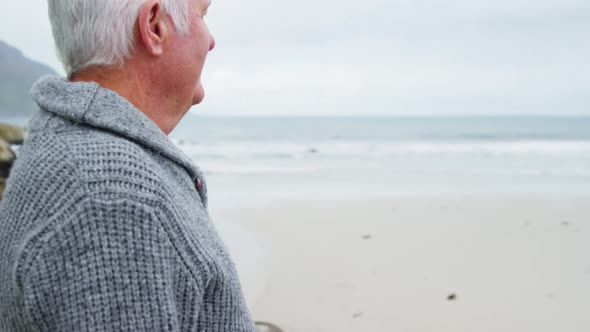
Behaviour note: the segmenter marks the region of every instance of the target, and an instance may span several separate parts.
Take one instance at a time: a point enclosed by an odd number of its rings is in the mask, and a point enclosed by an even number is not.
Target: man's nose
[[[210,40],[209,51],[213,50],[215,46],[215,39],[212,34],[210,37]]]

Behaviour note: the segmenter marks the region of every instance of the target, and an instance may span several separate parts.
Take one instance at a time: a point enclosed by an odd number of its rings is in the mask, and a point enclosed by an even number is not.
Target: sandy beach
[[[334,331],[562,331],[590,331],[590,207],[587,199],[526,198],[456,197],[406,197],[365,200],[330,201],[322,200],[275,202],[250,207],[216,208],[210,212],[226,238],[237,262],[247,299],[256,319],[275,322],[289,332]]]

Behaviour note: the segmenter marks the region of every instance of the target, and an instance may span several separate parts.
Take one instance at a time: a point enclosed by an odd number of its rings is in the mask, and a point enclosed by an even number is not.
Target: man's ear
[[[166,15],[162,8],[159,0],[150,0],[142,5],[140,9],[138,18],[139,32],[140,36],[139,41],[144,47],[147,53],[154,56],[158,56],[162,54],[164,50],[164,43],[168,35],[168,23],[166,19]]]

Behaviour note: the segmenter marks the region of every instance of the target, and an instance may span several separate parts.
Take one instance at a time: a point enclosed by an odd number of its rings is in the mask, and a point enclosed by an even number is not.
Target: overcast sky
[[[207,94],[206,100],[192,111],[208,114],[341,115],[546,114],[575,114],[590,115],[590,1],[586,0],[314,0],[283,1],[278,0],[214,0],[206,20],[218,44],[209,56],[203,79]],[[48,64],[63,73],[55,55],[47,14],[46,0],[20,0],[3,3],[3,17],[0,21],[0,39],[21,49],[28,57]]]

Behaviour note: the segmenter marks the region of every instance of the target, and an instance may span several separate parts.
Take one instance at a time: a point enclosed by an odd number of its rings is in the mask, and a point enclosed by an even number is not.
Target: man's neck
[[[177,110],[178,106],[174,100],[160,92],[156,87],[154,79],[149,72],[135,71],[131,65],[124,68],[118,67],[109,67],[103,66],[90,68],[74,74],[70,79],[73,82],[83,81],[90,82],[95,82],[104,88],[109,89],[117,93],[127,100],[147,116],[167,135],[172,131],[188,110]]]

